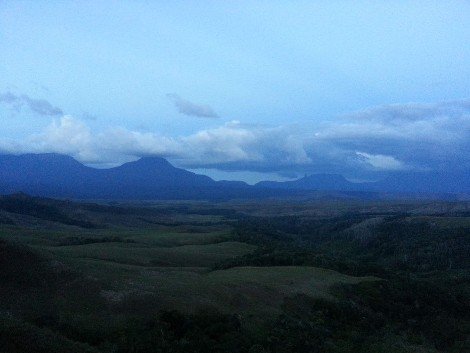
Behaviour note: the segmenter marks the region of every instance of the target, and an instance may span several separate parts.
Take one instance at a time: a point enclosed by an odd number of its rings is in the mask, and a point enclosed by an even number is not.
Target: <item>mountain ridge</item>
[[[252,185],[239,181],[216,181],[207,176],[194,173],[174,166],[164,158],[150,156],[118,166],[106,169],[99,169],[86,166],[69,156],[53,153],[45,154],[0,155],[0,194],[23,192],[38,196],[81,199],[123,199],[132,200],[169,199],[224,199],[299,196],[307,196],[313,192],[357,193],[358,198],[365,192],[368,199],[371,193],[396,193],[449,194],[470,193],[470,173],[450,174],[435,172],[408,172],[396,173],[376,182],[352,183],[339,174],[312,174],[296,180],[283,182],[265,181]]]
[[[225,199],[276,196],[279,192],[263,188],[256,189],[243,182],[231,181],[216,181],[207,176],[194,173],[174,166],[165,159],[160,157],[145,157],[119,166],[106,169],[99,169],[86,166],[80,163],[71,157],[53,153],[44,154],[0,155],[0,194],[7,194],[23,192],[31,195],[58,198],[89,199],[121,199],[132,200],[169,199]]]

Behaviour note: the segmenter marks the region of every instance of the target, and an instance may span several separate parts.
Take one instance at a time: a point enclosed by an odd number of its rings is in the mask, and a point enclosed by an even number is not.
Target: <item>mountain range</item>
[[[451,173],[439,172],[434,172],[400,171],[389,175],[381,180],[373,182],[361,182],[355,183],[349,181],[341,175],[335,174],[313,174],[296,180],[283,182],[263,181],[256,184],[258,187],[293,190],[333,190],[342,191],[373,192],[386,193],[437,194],[465,194],[470,192],[470,172]]]
[[[396,173],[379,182],[359,183],[352,183],[340,175],[328,174],[315,174],[292,181],[282,182],[263,181],[253,186],[240,181],[215,181],[207,176],[201,175],[173,166],[164,158],[156,157],[147,157],[112,168],[98,169],[83,165],[71,157],[64,155],[50,153],[46,154],[0,155],[0,194],[22,192],[39,196],[81,199],[135,200],[180,199],[224,199],[277,197],[305,195],[313,191],[341,192],[370,197],[370,193],[459,194],[470,194],[470,173],[451,174],[432,172],[406,172]]]

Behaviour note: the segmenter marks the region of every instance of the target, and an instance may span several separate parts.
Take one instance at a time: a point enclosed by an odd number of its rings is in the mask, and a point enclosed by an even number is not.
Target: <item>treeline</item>
[[[98,243],[120,242],[123,243],[136,243],[134,239],[123,238],[119,236],[113,236],[108,236],[95,237],[75,236],[69,236],[61,238],[57,241],[57,246],[63,246],[82,245]]]
[[[97,224],[84,220],[78,219],[67,214],[57,205],[52,203],[48,203],[46,199],[34,198],[21,194],[15,194],[17,195],[4,196],[0,196],[0,210],[6,211],[6,212],[29,216],[48,221],[56,222],[68,225],[76,226],[84,228],[98,228]],[[10,218],[10,224],[14,223]]]
[[[235,229],[235,235],[239,241],[255,244],[259,247],[256,252],[218,264],[216,268],[220,269],[238,266],[297,266],[302,265],[323,267],[354,275],[385,275],[398,272],[423,272],[470,268],[470,228],[459,226],[442,228],[420,220],[412,220],[400,215],[386,217],[379,222],[361,227],[353,228],[368,218],[360,214],[322,220],[305,220],[299,217],[256,218],[240,220]]]

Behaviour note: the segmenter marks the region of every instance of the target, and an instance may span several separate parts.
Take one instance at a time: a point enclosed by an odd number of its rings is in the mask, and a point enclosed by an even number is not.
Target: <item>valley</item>
[[[455,351],[468,343],[466,299],[468,292],[470,205],[464,202],[407,201],[399,202],[343,200],[310,200],[302,203],[276,200],[257,201],[203,202],[86,203],[30,197],[24,194],[0,197],[0,238],[2,269],[0,343],[11,347],[29,342],[34,351],[57,351],[70,344],[70,351],[135,352],[166,351],[169,343],[174,352],[192,351],[203,352],[212,347],[217,351],[307,352],[318,345],[326,352],[362,352],[371,345],[381,346],[373,352]],[[453,331],[444,337],[434,336],[449,325]],[[48,339],[50,335],[58,336],[59,346]],[[348,350],[342,350],[342,342],[348,342]],[[403,326],[402,318],[414,323]],[[356,322],[360,316],[366,318],[367,322]],[[132,336],[135,329],[139,330],[139,336]],[[5,334],[13,329],[16,335]],[[302,339],[291,332],[295,329]],[[370,337],[369,330],[377,332]]]

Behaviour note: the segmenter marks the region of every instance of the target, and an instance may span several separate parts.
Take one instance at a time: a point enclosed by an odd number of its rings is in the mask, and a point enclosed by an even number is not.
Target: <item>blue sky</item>
[[[251,182],[262,179],[285,179],[309,173],[341,173],[352,179],[372,179],[387,173],[406,170],[470,169],[470,1],[154,1],[1,1],[0,9],[0,153],[49,152],[67,153],[87,164],[103,167],[121,163],[147,154],[168,157],[176,165],[204,172],[217,178],[243,179]]]

